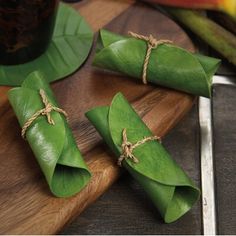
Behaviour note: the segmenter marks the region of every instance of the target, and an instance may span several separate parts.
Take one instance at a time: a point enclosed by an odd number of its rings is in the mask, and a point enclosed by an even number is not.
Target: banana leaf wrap
[[[81,154],[74,139],[71,131],[63,114],[51,110],[51,117],[56,125],[52,125],[48,123],[46,116],[39,116],[26,131],[26,138],[29,143],[45,177],[52,193],[58,197],[69,197],[80,191],[88,182],[91,176],[91,175],[85,163],[82,158]],[[39,89],[43,89],[49,102],[54,106],[59,107],[46,79],[38,72],[33,72],[24,80],[21,87],[11,89],[8,94],[8,97],[22,128],[28,119],[32,117],[35,113],[45,107],[39,93]]]
[[[191,209],[193,205],[198,199],[200,194],[199,190],[179,166],[170,156],[161,144],[157,141],[149,141],[139,146],[133,150],[133,153],[140,163],[134,163],[132,160],[128,159],[123,160],[122,165],[140,184],[147,193],[159,211],[165,222],[168,223],[175,221]],[[114,98],[110,106],[99,107],[91,110],[86,113],[87,117],[95,127],[109,147],[115,154],[118,158],[122,154],[122,150],[121,146],[123,141],[122,136],[123,129],[127,128],[127,137],[129,142],[134,143],[141,140],[145,137],[151,136],[153,135],[122,94],[118,93]]]
[[[147,81],[156,84],[182,91],[192,94],[206,97],[210,97],[211,95],[212,78],[216,71],[220,63],[219,59],[214,58],[192,53],[182,48],[178,47],[173,44],[162,44],[153,49],[152,50],[147,69]],[[101,30],[98,38],[96,52],[93,62],[95,66],[113,71],[122,73],[135,78],[142,79],[144,61],[146,56],[147,46],[147,42],[131,37],[126,37],[112,33],[106,30]]]

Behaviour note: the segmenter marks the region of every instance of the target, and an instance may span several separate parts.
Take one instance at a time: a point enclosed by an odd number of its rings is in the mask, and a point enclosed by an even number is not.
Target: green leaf
[[[213,58],[198,55],[191,53],[184,49],[170,44],[163,44],[152,50],[148,66],[147,75],[147,80],[152,83],[175,89],[196,95],[211,97],[211,92],[212,77],[219,65],[220,60]],[[102,29],[99,36],[96,53],[93,63],[96,66],[110,70],[119,72],[141,80],[143,69],[143,64],[145,59],[147,47],[147,42],[137,39],[129,37],[123,37]]]
[[[11,66],[0,66],[0,85],[5,85],[16,86],[20,85],[27,76],[32,72],[38,70],[47,75],[47,81],[49,82],[64,78],[66,76],[72,73],[79,68],[86,59],[90,51],[93,40],[93,34],[89,26],[79,14],[79,13],[72,8],[66,5],[61,3],[59,8],[52,40],[46,52],[35,60],[24,64]]]
[[[149,141],[139,146],[133,150],[133,154],[139,159],[139,163],[134,163],[129,159],[124,160],[122,164],[128,171],[141,185],[151,198],[154,204],[159,210],[165,222],[169,223],[175,221],[188,211],[199,198],[200,191],[178,165],[170,156],[163,146],[158,141]],[[134,110],[121,94],[117,94],[114,98],[110,107],[102,107],[96,108],[86,113],[86,115],[93,124],[108,145],[116,155],[118,158],[122,152],[121,148],[122,142],[122,132],[125,127],[127,131],[128,142],[134,143],[141,140],[145,137],[153,135]]]
[[[54,111],[52,111],[51,116],[55,123],[55,125],[49,125],[45,116],[38,117],[27,130],[26,137],[43,172],[51,190],[54,195],[60,197],[68,197],[80,191],[88,182],[91,175],[86,165],[83,160],[80,152],[69,128],[64,115]],[[10,89],[8,96],[11,104],[22,127],[29,118],[36,112],[44,107],[39,92],[40,88],[44,90],[48,100],[54,106],[59,107],[56,101],[52,91],[42,74],[38,72],[34,72],[29,75],[23,83],[21,87]]]

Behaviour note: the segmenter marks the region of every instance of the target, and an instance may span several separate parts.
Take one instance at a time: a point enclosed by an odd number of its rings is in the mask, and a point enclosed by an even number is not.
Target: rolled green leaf
[[[55,111],[50,112],[51,117],[55,124],[53,125],[49,124],[46,116],[44,115],[39,116],[29,127],[26,132],[26,138],[29,143],[40,166],[44,174],[51,191],[56,197],[69,197],[80,191],[88,182],[91,176],[91,175],[83,159],[74,139],[71,131],[64,115]],[[49,103],[56,107],[59,107],[47,81],[40,72],[33,72],[23,82],[21,87],[11,89],[9,92],[8,97],[17,117],[21,127],[39,110],[44,109],[44,105],[38,91],[43,90]]]
[[[167,87],[193,94],[207,97],[211,96],[212,77],[216,71],[220,63],[220,60],[213,58],[191,53],[186,50],[171,44],[162,44],[152,50],[147,70],[147,81]],[[143,66],[147,50],[147,43],[146,41],[130,37],[124,37],[105,30],[101,30],[98,40],[96,54],[93,63],[95,66],[126,74],[132,77],[142,79]]]
[[[149,141],[139,146],[133,150],[133,155],[140,161],[136,163],[129,159],[123,160],[122,164],[128,171],[140,184],[142,186],[158,209],[164,220],[167,223],[173,222],[190,210],[194,203],[198,200],[200,192],[199,190],[163,147],[158,141]],[[122,135],[123,130],[127,129],[127,138],[129,142],[134,143],[141,140],[145,137],[154,136],[141,119],[122,95],[119,93],[114,98],[110,106],[98,107],[86,113],[87,116],[113,152],[119,157],[121,156],[123,148],[121,147],[123,142]]]

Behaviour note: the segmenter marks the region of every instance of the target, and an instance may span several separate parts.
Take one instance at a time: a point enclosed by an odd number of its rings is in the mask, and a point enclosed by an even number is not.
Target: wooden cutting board
[[[0,87],[0,211],[0,234],[55,234],[67,223],[93,202],[111,186],[121,173],[121,169],[116,166],[116,162],[112,154],[103,143],[100,137],[84,115],[90,108],[101,105],[110,104],[113,96],[120,91],[125,95],[155,134],[163,136],[189,111],[194,101],[194,97],[186,94],[150,85],[145,86],[125,76],[120,76],[92,68],[91,63],[93,56],[93,51],[88,60],[79,71],[65,79],[57,82],[52,85],[53,90],[62,108],[67,111],[70,119],[69,123],[78,144],[93,175],[92,180],[83,191],[73,197],[66,199],[59,199],[52,196],[31,150],[27,143],[20,137],[20,127],[7,99],[6,95],[8,87]],[[140,3],[129,1],[92,0],[72,5],[83,14],[96,32],[101,26],[118,33],[126,34],[129,29],[138,33],[147,34],[151,33],[158,38],[171,39],[177,44],[190,50],[194,49],[192,43],[183,31],[174,22],[155,10]]]

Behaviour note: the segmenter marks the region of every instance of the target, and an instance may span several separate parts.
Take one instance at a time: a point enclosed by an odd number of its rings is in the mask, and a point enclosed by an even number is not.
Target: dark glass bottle
[[[21,64],[33,60],[42,54],[47,48],[52,37],[58,4],[58,0],[0,0],[0,64],[9,65]]]

